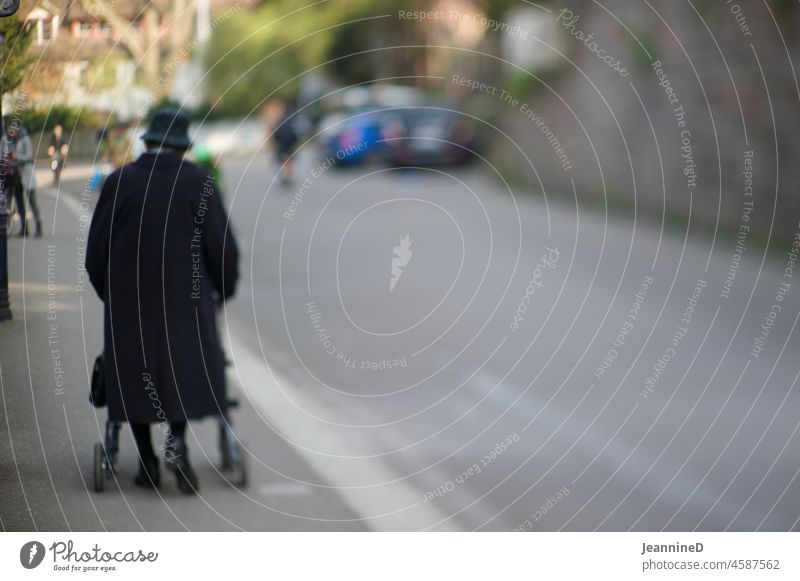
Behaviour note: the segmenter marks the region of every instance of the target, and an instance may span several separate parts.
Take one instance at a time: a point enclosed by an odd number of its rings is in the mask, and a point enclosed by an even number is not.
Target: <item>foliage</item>
[[[44,130],[48,130],[58,124],[62,125],[66,131],[75,127],[84,128],[95,128],[109,123],[108,115],[93,112],[85,108],[81,109],[64,105],[55,105],[48,110],[36,110],[30,109],[19,111],[18,115],[23,125],[32,133]]]
[[[319,70],[345,84],[359,83],[382,77],[419,75],[420,64],[426,57],[424,27],[417,22],[402,23],[397,17],[399,11],[411,12],[431,10],[431,0],[333,0],[326,2],[307,0],[301,4],[294,0],[272,0],[263,2],[255,10],[242,11],[215,28],[206,58],[215,109],[224,114],[240,115],[253,112],[268,98],[294,97],[299,89],[296,77],[323,63],[330,62]],[[475,0],[475,5],[486,12],[489,17],[499,19],[509,8],[519,5],[519,0]],[[374,50],[393,46],[415,47],[399,50]]]
[[[144,122],[149,122],[150,118],[155,111],[164,108],[181,109],[192,121],[205,122],[220,119],[226,117],[218,109],[208,104],[195,108],[187,108],[185,103],[168,97],[165,97],[157,103],[150,107],[148,114]]]
[[[18,12],[15,16],[0,18],[0,32],[6,40],[0,47],[0,60],[2,67],[0,74],[0,80],[3,92],[9,92],[14,90],[23,82],[25,73],[34,60],[27,51],[32,38],[32,33],[24,24],[20,17]]]
[[[365,52],[377,45],[403,44],[403,40],[393,43],[390,35],[404,28],[408,30],[414,27],[398,27],[396,19],[385,15],[396,15],[398,10],[420,10],[429,4],[423,0],[349,0],[345,2],[308,2],[300,6],[293,0],[275,0],[263,4],[255,10],[239,13],[215,29],[206,58],[211,87],[217,88],[212,98],[220,111],[242,115],[256,109],[265,99],[294,97],[298,91],[298,76],[323,63],[358,51],[365,54],[340,60],[322,69],[347,82],[355,82],[388,74],[386,68],[392,68],[384,52],[369,54]]]
[[[485,11],[488,17],[498,20],[501,20],[503,16],[509,9],[521,6],[525,6],[525,3],[518,0],[478,0],[477,5]],[[547,5],[549,0],[545,0],[536,3],[540,5]]]

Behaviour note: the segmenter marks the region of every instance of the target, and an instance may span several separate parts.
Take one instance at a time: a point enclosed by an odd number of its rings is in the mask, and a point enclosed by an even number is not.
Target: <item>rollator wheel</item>
[[[102,492],[104,489],[104,479],[103,460],[104,454],[103,445],[100,443],[96,443],[94,447],[94,488],[96,492]]]

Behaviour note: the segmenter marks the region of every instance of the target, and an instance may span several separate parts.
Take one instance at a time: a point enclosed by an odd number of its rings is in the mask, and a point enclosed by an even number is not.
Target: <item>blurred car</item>
[[[448,165],[465,163],[471,159],[478,146],[478,140],[473,126],[464,115],[440,106],[414,106],[394,109],[383,116],[381,129],[384,142],[383,152],[385,160],[392,165]]]
[[[356,165],[369,162],[380,158],[383,148],[381,122],[382,111],[375,108],[358,108],[329,114],[320,121],[319,128],[319,141],[321,154],[325,157],[335,159],[338,165]]]

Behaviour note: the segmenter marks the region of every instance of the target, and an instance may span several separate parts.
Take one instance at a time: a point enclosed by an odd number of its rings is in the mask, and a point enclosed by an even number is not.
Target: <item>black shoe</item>
[[[37,221],[36,224],[36,228],[35,237],[40,239],[43,235],[43,233],[41,221]]]
[[[154,489],[159,487],[160,483],[160,476],[158,459],[154,457],[150,458],[141,458],[139,464],[140,465],[139,472],[133,482],[138,486],[149,489]]]
[[[169,447],[165,456],[165,463],[168,469],[174,472],[176,479],[176,484],[181,492],[188,495],[196,494],[199,490],[199,484],[198,479],[189,462],[188,455],[188,449],[184,438],[175,436],[173,440],[173,444]]]

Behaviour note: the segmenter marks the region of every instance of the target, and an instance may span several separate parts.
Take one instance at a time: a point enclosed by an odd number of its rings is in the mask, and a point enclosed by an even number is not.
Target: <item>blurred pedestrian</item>
[[[294,153],[299,139],[296,127],[295,112],[295,108],[291,102],[287,101],[283,105],[280,117],[272,133],[273,144],[281,178],[281,182],[284,187],[290,186],[294,177]]]
[[[218,159],[213,155],[208,147],[204,145],[195,145],[193,151],[195,163],[210,174],[214,178],[215,186],[224,200],[224,193],[222,187],[222,177]]]
[[[51,167],[54,177],[54,184],[60,184],[64,164],[69,147],[68,143],[63,139],[63,127],[58,123],[53,129],[48,149],[48,155],[51,161]]]
[[[5,180],[5,186],[13,199],[16,211],[20,219],[21,227],[19,236],[27,236],[27,207],[29,203],[33,213],[36,225],[36,236],[41,238],[42,232],[41,218],[36,196],[36,181],[33,163],[34,157],[32,144],[27,132],[17,119],[7,125],[7,133],[2,137],[3,165]]]
[[[25,193],[20,196],[27,200],[27,205],[32,211],[36,227],[35,236],[40,238],[43,233],[41,216],[36,194],[37,187],[37,183],[34,164],[35,158],[32,142],[27,130],[24,126],[19,126],[18,133],[16,139],[16,158],[19,165],[19,169],[21,181],[19,190]],[[22,235],[27,235],[27,224],[24,218],[25,213],[23,211],[22,230]]]
[[[159,423],[168,435],[163,454],[167,467],[174,471],[179,489],[188,495],[198,490],[198,479],[189,462],[185,432],[187,420],[226,413],[224,358],[215,320],[215,302],[233,295],[238,277],[238,249],[212,176],[183,158],[191,143],[188,137],[188,118],[178,110],[157,110],[143,138],[147,152],[109,176],[98,200],[89,235],[86,265],[92,284],[104,303],[104,334],[108,412],[110,421],[129,421],[139,451],[140,467],[135,482],[145,488],[160,485],[159,463],[150,438],[150,423]]]
[[[113,169],[120,168],[131,161],[131,154],[132,146],[130,136],[129,127],[125,124],[120,122],[107,132],[106,145],[106,156],[109,163]]]
[[[14,212],[21,213],[21,220],[24,225],[25,218],[24,197],[19,189],[21,185],[21,180],[18,162],[16,158],[16,133],[14,124],[4,119],[4,125],[7,129],[0,138],[0,185],[4,191],[9,212],[8,219],[8,226],[10,231]]]
[[[97,146],[95,158],[96,162],[89,184],[90,189],[94,192],[102,191],[102,187],[111,170],[111,166],[109,162],[109,130],[107,125],[97,130],[95,137],[96,137]]]

